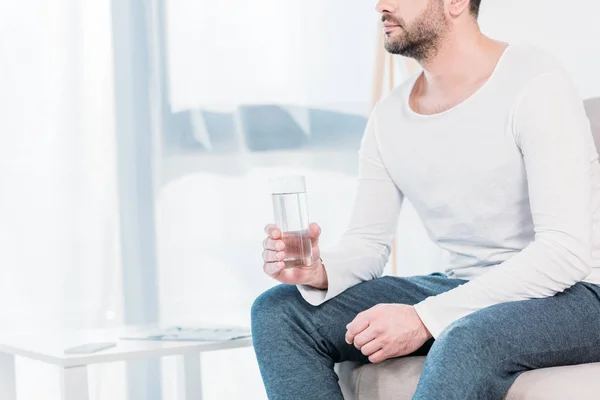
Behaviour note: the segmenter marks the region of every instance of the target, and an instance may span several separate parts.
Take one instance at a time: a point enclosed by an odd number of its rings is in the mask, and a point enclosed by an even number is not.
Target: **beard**
[[[436,0],[430,0],[426,10],[422,14],[409,24],[388,14],[382,17],[383,22],[389,21],[398,25],[401,27],[401,31],[396,33],[390,33],[385,42],[385,48],[390,53],[404,56],[412,58],[420,62],[426,61],[436,55],[440,47],[444,34],[447,29],[447,23],[444,17],[442,1]]]

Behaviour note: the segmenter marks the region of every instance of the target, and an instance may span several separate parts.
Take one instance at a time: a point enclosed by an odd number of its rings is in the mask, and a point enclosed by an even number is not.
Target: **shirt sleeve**
[[[532,81],[521,95],[513,111],[512,128],[515,140],[521,151],[527,175],[529,198],[535,233],[534,241],[519,253],[481,276],[453,290],[425,300],[415,307],[424,324],[435,338],[453,322],[467,315],[490,306],[501,303],[554,296],[586,278],[591,273],[592,201],[591,165],[598,160],[589,123],[581,100],[573,83],[566,73],[560,72],[545,73]]]
[[[403,196],[391,178],[382,160],[379,148],[377,130],[377,115],[375,110],[368,122],[359,153],[359,174],[356,196],[349,226],[339,243],[331,249],[324,249],[321,254],[328,278],[328,289],[322,290],[303,285],[298,286],[300,292],[308,303],[317,306],[335,297],[347,289],[360,283],[381,277],[391,251],[391,244],[394,237],[402,202]]]

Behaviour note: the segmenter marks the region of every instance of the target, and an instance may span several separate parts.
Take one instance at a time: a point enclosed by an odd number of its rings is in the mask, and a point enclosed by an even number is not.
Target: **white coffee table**
[[[63,400],[89,400],[87,366],[92,364],[116,362],[144,358],[152,358],[168,356],[178,356],[180,368],[180,383],[185,400],[199,400],[202,396],[200,361],[200,354],[206,352],[252,346],[251,338],[220,342],[172,342],[119,340],[120,337],[145,328],[125,328],[91,331],[20,333],[0,333],[0,400],[16,400],[15,356],[20,356],[54,365],[61,369],[61,394]],[[98,342],[116,342],[117,346],[100,352],[84,355],[64,355],[64,349],[84,344]]]

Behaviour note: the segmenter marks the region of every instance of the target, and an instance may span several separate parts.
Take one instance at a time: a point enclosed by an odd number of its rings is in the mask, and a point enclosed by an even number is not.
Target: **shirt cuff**
[[[306,285],[297,285],[298,290],[304,299],[310,304],[314,306],[318,306],[337,296],[353,285],[344,278],[348,273],[341,268],[340,267],[339,262],[329,262],[326,254],[323,263],[327,275],[328,285],[328,289],[319,289]],[[335,259],[335,256],[328,259]]]
[[[428,299],[414,305],[414,307],[421,320],[425,326],[429,331],[433,337],[433,338],[437,339],[445,328],[445,327],[436,316],[435,310],[428,297]]]
[[[298,290],[306,302],[314,306],[318,306],[322,304],[326,301],[328,290],[314,288],[310,286],[304,285],[297,285]]]

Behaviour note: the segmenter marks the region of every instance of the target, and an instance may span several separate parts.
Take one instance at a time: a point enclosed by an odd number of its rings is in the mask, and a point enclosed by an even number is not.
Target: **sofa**
[[[361,365],[353,363],[343,363],[336,366],[343,394],[346,400],[400,400],[411,399],[415,392],[417,384],[425,362],[425,357],[405,357],[386,361],[380,364],[369,364]],[[528,371],[519,376],[505,397],[506,400],[596,400],[600,399],[600,363],[550,368]],[[596,145],[600,150],[600,97],[584,101],[587,114],[590,120]]]

